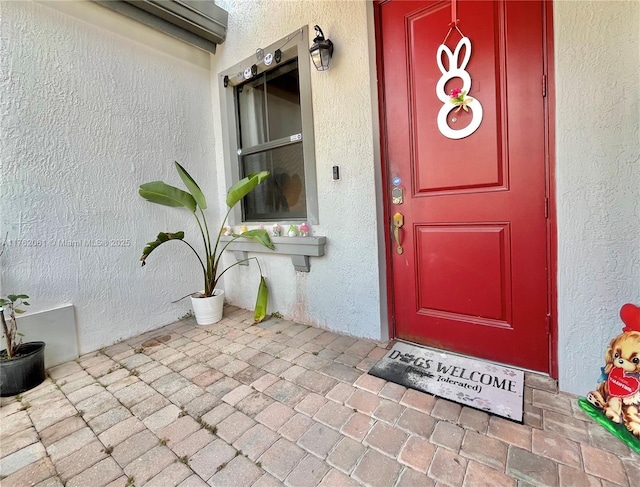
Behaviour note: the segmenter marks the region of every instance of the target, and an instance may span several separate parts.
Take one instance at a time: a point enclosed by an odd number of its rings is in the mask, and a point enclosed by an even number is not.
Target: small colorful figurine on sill
[[[307,223],[305,222],[304,222],[300,225],[299,230],[299,235],[303,237],[305,237],[309,236],[309,227]]]
[[[620,317],[626,326],[622,329],[622,333],[612,339],[605,353],[605,366],[601,368],[601,375],[597,389],[588,393],[586,399],[580,399],[579,404],[591,417],[637,452],[640,453],[640,307],[627,303],[620,309]]]
[[[290,225],[287,233],[289,237],[294,237],[298,235],[297,227],[294,225]]]
[[[276,223],[275,223],[272,228],[272,236],[277,237],[277,236],[281,236],[282,229],[280,225]]]
[[[244,233],[248,231],[248,229],[246,225],[243,225],[241,228],[241,233]]]

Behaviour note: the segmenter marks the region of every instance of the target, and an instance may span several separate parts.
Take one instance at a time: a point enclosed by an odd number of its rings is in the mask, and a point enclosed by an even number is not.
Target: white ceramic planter
[[[191,297],[192,306],[196,319],[197,324],[202,325],[208,325],[216,323],[222,319],[223,315],[224,295],[224,291],[220,289],[214,289],[214,296],[203,298]]]

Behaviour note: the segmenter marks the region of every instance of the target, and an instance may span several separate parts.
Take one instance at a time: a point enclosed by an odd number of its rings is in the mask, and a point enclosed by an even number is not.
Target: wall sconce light
[[[329,63],[333,53],[333,44],[330,40],[325,38],[321,29],[318,25],[315,25],[316,36],[313,41],[313,44],[309,50],[311,58],[315,66],[318,71],[324,71],[329,69]]]

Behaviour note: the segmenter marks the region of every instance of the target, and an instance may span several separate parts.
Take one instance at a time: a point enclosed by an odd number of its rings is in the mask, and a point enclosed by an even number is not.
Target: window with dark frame
[[[294,58],[287,62],[276,66],[235,87],[235,97],[237,124],[237,143],[239,158],[240,177],[263,170],[269,171],[271,176],[246,197],[242,206],[242,221],[305,220],[307,216],[300,88],[298,59]]]

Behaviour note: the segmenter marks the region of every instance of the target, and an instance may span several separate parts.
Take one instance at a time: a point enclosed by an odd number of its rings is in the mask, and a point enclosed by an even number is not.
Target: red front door
[[[398,242],[391,236],[392,311],[396,337],[452,351],[540,371],[549,371],[547,235],[543,29],[543,1],[457,1],[457,14],[460,30],[471,42],[471,54],[466,64],[464,47],[452,64],[444,53],[439,67],[436,56],[451,22],[451,1],[394,1],[382,2],[379,8],[379,40],[382,50],[386,173],[389,216],[404,220],[396,232],[403,252],[398,254]],[[439,99],[435,90],[444,70],[457,74],[444,84],[446,93],[463,86],[464,76],[454,68],[464,68],[472,82],[468,95],[481,102],[483,117],[477,130],[464,138],[447,138],[436,122],[441,108],[451,102]],[[445,125],[456,134],[474,122],[473,111],[449,111]],[[461,36],[454,30],[446,43],[453,54]]]

